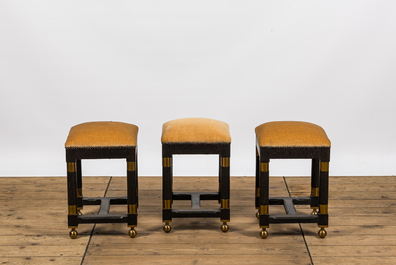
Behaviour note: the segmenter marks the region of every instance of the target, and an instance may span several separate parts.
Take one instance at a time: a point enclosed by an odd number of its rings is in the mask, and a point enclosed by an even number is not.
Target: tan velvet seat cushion
[[[205,118],[185,118],[169,121],[163,124],[161,143],[231,143],[231,138],[228,124],[217,120]]]
[[[81,147],[119,147],[136,146],[137,142],[138,127],[134,125],[120,122],[89,122],[77,125],[71,128],[65,146],[66,148]]]
[[[272,122],[265,123],[255,128],[258,143],[260,147],[330,147],[331,143],[327,136],[325,132],[320,126],[310,123],[306,122],[292,121],[278,121]]]

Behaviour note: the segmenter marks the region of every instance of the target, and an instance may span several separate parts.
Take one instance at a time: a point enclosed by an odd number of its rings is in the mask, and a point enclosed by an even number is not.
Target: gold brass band
[[[269,164],[268,162],[266,163],[261,162],[260,165],[260,171],[263,172],[268,172],[269,170]]]
[[[260,205],[259,208],[259,214],[268,214],[268,205]]]
[[[328,205],[319,205],[319,213],[322,214],[328,214]]]
[[[130,162],[127,162],[127,171],[135,171],[136,169],[136,165],[134,161]]]
[[[77,188],[77,197],[82,197],[82,188]]]
[[[170,167],[171,165],[171,157],[164,157],[163,160],[163,167]]]
[[[221,163],[221,167],[229,167],[229,157],[222,157]]]
[[[230,207],[229,199],[222,199],[221,202],[221,208],[224,209],[229,209]]]
[[[68,162],[67,165],[67,172],[76,172],[76,163],[74,162]]]
[[[230,222],[230,220],[220,220],[220,222]]]
[[[318,225],[319,228],[327,228],[329,226],[327,225]]]
[[[172,200],[163,200],[163,209],[171,209]]]
[[[324,172],[328,172],[329,170],[329,162],[321,162],[321,167],[320,171]]]
[[[129,204],[128,207],[128,213],[131,214],[136,214],[137,212],[137,205],[135,204]]]
[[[135,228],[133,227],[137,227],[137,225],[128,225],[128,227]]]
[[[312,187],[311,192],[311,196],[316,197],[320,196],[319,195],[319,187]]]
[[[76,215],[77,213],[77,206],[75,205],[68,205],[68,214],[71,215]]]
[[[260,228],[269,228],[269,226],[260,226]]]
[[[256,197],[260,197],[260,188],[256,188]]]

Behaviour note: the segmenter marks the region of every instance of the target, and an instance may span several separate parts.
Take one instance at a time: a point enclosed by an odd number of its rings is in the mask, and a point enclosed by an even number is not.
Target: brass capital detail
[[[67,165],[67,172],[76,172],[76,163],[74,162],[68,162]]]
[[[266,163],[260,162],[260,171],[263,172],[268,172],[269,170],[269,164],[267,161]]]
[[[222,157],[221,163],[221,167],[229,167],[229,157]]]
[[[127,162],[127,171],[135,171],[136,169],[136,165],[134,161],[130,162]]]
[[[128,213],[131,214],[136,214],[137,212],[137,205],[135,204],[132,204],[128,205]]]
[[[230,207],[229,199],[222,199],[221,202],[221,208],[224,209],[229,209]]]
[[[319,205],[319,213],[322,214],[328,214],[328,205]]]
[[[68,205],[68,214],[71,215],[76,215],[77,213],[77,206],[75,205]]]
[[[163,209],[171,209],[172,200],[163,200]]]
[[[321,162],[321,167],[320,171],[324,172],[328,172],[329,170],[329,162]]]
[[[316,197],[320,196],[319,195],[319,187],[312,187],[311,192],[311,196]]]
[[[171,165],[171,157],[164,157],[163,160],[163,167],[170,167]]]
[[[259,214],[268,214],[268,205],[260,205],[259,208]]]

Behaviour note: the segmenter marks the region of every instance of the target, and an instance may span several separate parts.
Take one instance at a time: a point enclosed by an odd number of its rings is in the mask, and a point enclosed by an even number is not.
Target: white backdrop
[[[132,123],[139,126],[139,176],[161,176],[161,126],[168,120],[185,117],[207,117],[221,120],[230,124],[232,140],[231,176],[254,176],[255,149],[254,128],[262,123],[275,120],[299,120],[313,122],[324,128],[332,142],[330,175],[392,175],[396,173],[395,123],[396,53],[396,0],[338,0],[328,1],[306,0],[241,1],[229,0],[207,1],[203,0],[87,1],[1,0],[0,5],[0,176],[65,176],[64,142],[71,126],[88,121],[108,120]],[[177,158],[175,168],[180,175],[216,175],[217,158],[203,157]],[[90,175],[125,175],[125,166],[121,160],[99,162],[87,161],[84,173]],[[310,171],[308,161],[275,161],[271,163],[271,175],[308,175]],[[195,167],[193,172],[186,167]]]

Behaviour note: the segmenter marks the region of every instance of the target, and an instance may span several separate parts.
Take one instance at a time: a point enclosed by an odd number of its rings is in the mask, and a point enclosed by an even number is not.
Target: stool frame
[[[170,223],[173,218],[215,217],[220,217],[220,221],[223,222],[221,229],[224,233],[230,229],[227,224],[230,220],[230,205],[229,201],[230,193],[230,171],[229,167],[230,149],[230,143],[175,143],[162,143],[163,172],[163,213],[164,231],[168,233],[171,229]],[[185,154],[219,154],[219,192],[213,192],[197,193],[173,192],[173,155],[182,155]],[[172,209],[173,200],[191,200],[191,209],[184,210],[176,209]],[[200,200],[217,200],[220,204],[220,209],[200,209]]]
[[[94,223],[126,223],[131,228],[129,232],[129,237],[135,237],[138,233],[134,230],[137,225],[138,191],[137,156],[137,147],[127,146],[129,147],[72,147],[66,148],[67,176],[68,210],[68,227],[71,228],[69,235],[72,239],[77,238],[78,234],[76,230],[79,224]],[[121,197],[83,197],[82,190],[82,159],[121,159],[125,157],[127,164],[127,196]],[[84,205],[100,205],[100,209],[97,214],[89,215],[82,215],[81,211]],[[127,205],[127,209],[125,214],[109,214],[110,205]]]
[[[265,239],[268,235],[267,229],[270,223],[317,223],[320,228],[318,233],[319,237],[324,238],[327,234],[324,228],[328,226],[328,205],[329,175],[330,147],[260,147],[257,142],[256,147],[256,198],[255,203],[258,211],[256,216],[259,218],[259,224],[262,229],[260,236]],[[308,159],[312,159],[311,176],[311,195],[308,197],[269,197],[269,165],[270,159],[293,159],[291,158]],[[275,215],[269,214],[269,205],[284,205],[286,214],[282,215]],[[311,215],[297,213],[294,205],[310,205],[313,210]]]

